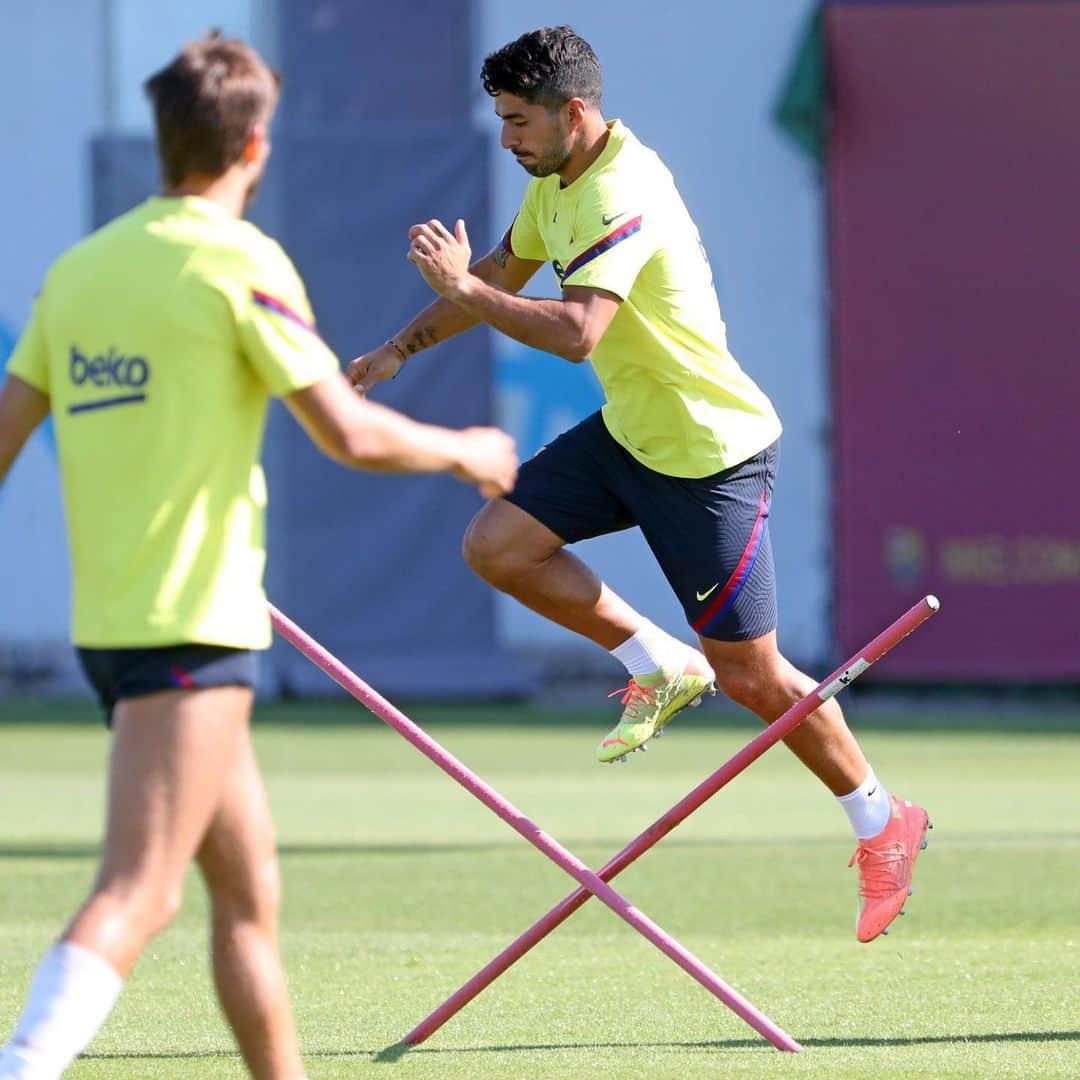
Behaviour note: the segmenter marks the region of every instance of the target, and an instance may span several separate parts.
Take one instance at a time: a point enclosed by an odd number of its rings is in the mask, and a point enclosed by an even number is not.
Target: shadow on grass
[[[720,1051],[753,1050],[772,1051],[763,1040],[746,1038],[713,1041],[651,1042],[593,1042],[503,1045],[434,1048],[395,1044],[378,1051],[366,1049],[314,1050],[304,1053],[307,1058],[345,1058],[368,1057],[378,1063],[393,1064],[407,1055],[419,1054],[432,1055],[476,1054],[550,1051],[671,1049],[676,1050],[715,1050]],[[1010,1032],[903,1037],[836,1037],[803,1039],[802,1046],[809,1048],[863,1048],[958,1044],[1068,1042],[1080,1041],[1080,1031],[1051,1031],[1047,1032]],[[93,1052],[81,1056],[88,1060],[173,1060],[238,1058],[234,1050],[218,1050],[161,1052]]]
[[[718,1050],[771,1049],[764,1040],[751,1038],[714,1041],[531,1044],[436,1048],[411,1046],[407,1044],[394,1044],[373,1055],[373,1060],[382,1063],[394,1063],[407,1054],[493,1053],[574,1050],[647,1049],[687,1049]],[[976,1043],[1039,1042],[1063,1042],[1080,1041],[1080,1031],[1059,1032],[1010,1032],[904,1037],[847,1037],[811,1038],[800,1040],[803,1046],[809,1048],[895,1047]],[[313,1056],[332,1056],[332,1051],[321,1055],[317,1052]]]
[[[530,853],[532,848],[517,836],[508,836],[505,840],[449,843],[287,843],[278,847],[281,858],[371,856],[396,858],[429,855]],[[770,837],[685,839],[668,837],[663,840],[664,850],[688,850],[702,852],[729,849],[807,847],[833,848],[847,843],[830,836],[774,836]],[[949,846],[980,847],[1002,845],[1028,847],[1080,842],[1080,830],[1061,830],[1017,833],[947,833],[935,839],[947,841]],[[101,853],[98,845],[79,843],[9,843],[0,845],[0,861],[24,859],[68,860],[97,859]],[[614,853],[627,843],[626,838],[591,837],[586,840],[569,836],[563,840],[571,849],[589,851],[598,848]]]
[[[280,857],[331,856],[388,856],[392,857],[449,854],[478,854],[502,852],[516,849],[524,843],[520,839],[512,838],[504,841],[438,844],[434,843],[396,844],[367,843],[287,844],[278,847]],[[88,844],[0,844],[0,861],[31,858],[65,860],[96,859],[100,854],[100,846]]]

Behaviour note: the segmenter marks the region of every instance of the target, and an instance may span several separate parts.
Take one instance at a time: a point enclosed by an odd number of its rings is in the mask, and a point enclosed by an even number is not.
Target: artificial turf
[[[806,1046],[798,1057],[776,1052],[595,899],[426,1042],[404,1054],[393,1046],[410,1027],[573,886],[566,876],[393,733],[350,705],[261,708],[256,740],[276,815],[286,885],[282,939],[310,1077],[573,1077],[1077,1077],[1080,1071],[1080,722],[1067,712],[1014,714],[989,727],[977,712],[921,708],[852,720],[879,775],[894,791],[927,805],[936,824],[906,913],[888,937],[864,947],[854,941],[855,872],[844,868],[853,847],[842,812],[782,747],[777,747],[615,881],[616,887]],[[664,741],[623,768],[597,767],[591,755],[611,716],[505,706],[411,711],[444,744],[586,862],[598,866],[744,743],[756,729],[709,705],[678,720]],[[33,966],[83,895],[92,877],[100,826],[107,738],[88,707],[2,704],[0,747],[0,1040],[10,1031]],[[193,874],[182,915],[145,953],[107,1026],[68,1075],[76,1078],[239,1077],[246,1075],[215,1005],[206,963],[205,902]]]

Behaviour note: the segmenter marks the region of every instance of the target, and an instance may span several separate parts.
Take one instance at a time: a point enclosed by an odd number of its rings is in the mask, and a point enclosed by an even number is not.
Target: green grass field
[[[274,802],[285,878],[284,947],[311,1079],[338,1077],[614,1077],[1080,1077],[1080,722],[1064,714],[1013,719],[995,731],[979,730],[975,713],[852,718],[884,782],[930,808],[936,827],[916,872],[916,894],[890,936],[864,947],[854,941],[855,872],[845,868],[853,847],[840,809],[781,747],[772,751],[618,879],[615,886],[807,1047],[799,1057],[777,1053],[597,901],[588,904],[424,1045],[403,1055],[387,1051],[410,1027],[573,886],[567,877],[394,734],[355,708],[336,706],[262,708],[257,743]],[[600,864],[745,742],[755,729],[712,707],[680,719],[663,742],[618,770],[592,765],[593,746],[609,719],[507,708],[414,710],[415,719],[537,822],[592,865]],[[0,1039],[9,1032],[33,967],[89,885],[99,835],[107,738],[90,709],[0,706]],[[239,1077],[245,1075],[214,1001],[206,965],[205,903],[193,874],[181,918],[146,952],[107,1026],[69,1075],[76,1078]]]

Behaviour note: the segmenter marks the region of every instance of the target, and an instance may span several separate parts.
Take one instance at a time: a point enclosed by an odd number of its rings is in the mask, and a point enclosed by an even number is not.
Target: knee
[[[716,672],[718,688],[731,700],[749,710],[766,722],[770,722],[813,689],[814,682],[796,670],[779,653],[766,657],[749,657],[746,662],[737,661],[713,665]]]
[[[182,905],[182,882],[170,883],[148,878],[136,879],[105,880],[96,888],[94,899],[111,911],[114,918],[135,930],[143,940],[148,940],[169,926],[180,912]]]
[[[247,923],[268,924],[276,920],[281,900],[281,879],[279,863],[276,858],[268,858],[253,866],[246,873],[219,879],[208,878],[207,883],[215,918],[232,923]]]
[[[757,666],[751,665],[728,664],[716,671],[716,679],[718,687],[725,696],[735,703],[759,715],[767,711],[767,705],[771,697],[775,696],[775,687],[767,672]]]
[[[513,576],[516,564],[520,561],[500,539],[498,533],[492,528],[485,508],[476,515],[470,523],[463,538],[462,553],[465,561],[475,574],[490,584],[497,585]]]
[[[152,909],[152,919],[153,927],[151,932],[155,934],[163,930],[172,923],[179,914],[182,907],[182,889],[178,886],[164,892],[156,899]]]

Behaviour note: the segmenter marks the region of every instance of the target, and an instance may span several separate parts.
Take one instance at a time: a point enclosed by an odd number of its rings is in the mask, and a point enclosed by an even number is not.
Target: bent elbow
[[[344,437],[320,440],[319,448],[326,457],[337,464],[349,467],[355,466],[356,462],[354,450],[348,438]]]
[[[364,469],[371,468],[379,459],[379,448],[369,432],[359,425],[350,426],[328,425],[314,434],[314,440],[321,453],[333,462],[347,467]]]
[[[602,327],[597,325],[596,320],[586,319],[577,329],[566,358],[572,362],[579,363],[586,361],[592,356],[606,329],[606,323]]]
[[[568,347],[563,351],[562,356],[569,361],[576,364],[586,361],[591,356],[596,344],[591,335],[583,332],[575,337]]]
[[[354,468],[380,472],[385,466],[391,450],[377,434],[365,426],[345,433],[341,449],[341,462]]]

